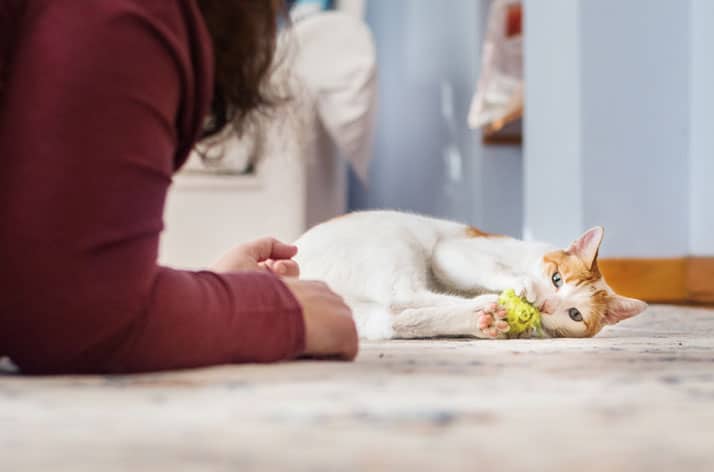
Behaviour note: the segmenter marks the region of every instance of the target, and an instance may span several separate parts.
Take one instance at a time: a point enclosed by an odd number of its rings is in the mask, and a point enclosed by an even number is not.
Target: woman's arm
[[[0,109],[0,145],[2,280],[7,297],[2,301],[0,345],[24,371],[38,373],[71,372],[131,372],[252,361],[264,362],[292,358],[304,352],[305,330],[300,307],[289,288],[270,273],[237,273],[187,272],[156,266],[157,252],[165,198],[180,142],[188,114],[197,113],[195,90],[198,71],[192,71],[196,52],[188,45],[201,36],[187,11],[197,12],[191,0],[173,2],[48,0],[29,2]]]

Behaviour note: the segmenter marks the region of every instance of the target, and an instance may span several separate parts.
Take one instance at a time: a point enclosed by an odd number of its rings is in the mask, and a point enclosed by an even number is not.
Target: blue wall
[[[688,253],[688,216],[689,88],[689,2],[678,0],[655,0],[639,1],[599,0],[581,2],[581,34],[582,140],[584,215],[584,225],[602,224],[607,228],[607,255],[634,257],[680,256]]]
[[[526,87],[524,168],[525,198],[524,232],[526,237],[566,245],[583,230],[581,177],[582,155],[579,13],[579,2],[571,0],[554,0],[546,2],[539,0],[525,0],[524,70]]]
[[[692,32],[691,37],[691,100],[690,121],[691,125],[690,148],[691,155],[690,182],[690,253],[701,256],[714,256],[714,73],[714,28],[714,0],[692,0],[691,15]]]
[[[692,201],[703,206],[705,182],[712,177],[712,119],[704,115],[711,112],[711,42],[700,38],[700,52],[692,54],[692,2],[675,0],[601,0],[595,1],[573,0],[526,0],[526,167],[526,233],[532,236],[565,244],[574,234],[596,224],[605,225],[606,235],[602,255],[613,257],[676,257],[691,253]],[[709,72],[694,79],[691,66],[697,53],[700,58],[699,68]],[[690,179],[701,181],[690,189]],[[712,15],[701,23],[711,25]],[[692,154],[691,147],[702,148]],[[713,33],[704,32],[709,40]]]
[[[525,0],[526,142],[522,161],[520,148],[483,147],[479,133],[466,128],[466,118],[480,64],[480,47],[489,1],[368,0],[367,17],[376,37],[380,70],[380,108],[375,153],[369,189],[362,188],[353,178],[350,198],[351,208],[398,208],[462,220],[493,231],[541,239],[565,245],[580,232],[599,223],[607,228],[602,254],[611,257],[677,257],[685,254],[714,255],[714,92],[714,29],[714,0]]]
[[[378,56],[380,88],[374,163],[371,168],[368,189],[351,177],[350,209],[394,208],[450,218],[483,226],[486,230],[518,235],[521,229],[522,209],[522,168],[519,148],[484,148],[480,142],[480,134],[467,128],[466,118],[474,90],[480,63],[480,44],[488,2],[483,0],[452,0],[446,3],[429,0],[370,0],[367,4],[367,20],[375,36]]]

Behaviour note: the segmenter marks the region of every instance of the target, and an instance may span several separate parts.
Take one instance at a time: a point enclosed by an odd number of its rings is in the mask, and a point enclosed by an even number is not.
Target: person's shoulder
[[[25,12],[30,21],[52,21],[55,25],[58,20],[75,27],[80,26],[78,33],[91,30],[95,26],[103,27],[110,26],[116,21],[131,19],[137,20],[163,29],[167,28],[174,31],[183,30],[185,26],[187,14],[194,14],[197,10],[194,0],[91,0],[87,1],[69,0],[27,0]]]

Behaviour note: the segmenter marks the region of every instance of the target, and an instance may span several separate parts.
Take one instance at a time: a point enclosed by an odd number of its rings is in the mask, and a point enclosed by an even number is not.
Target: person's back
[[[7,354],[26,372],[93,372],[140,371],[247,361],[271,361],[294,357],[305,350],[305,330],[300,306],[287,286],[271,273],[241,272],[218,274],[211,272],[190,273],[157,266],[156,261],[164,201],[173,171],[182,163],[203,125],[213,88],[213,60],[210,41],[196,1],[148,2],[137,0],[78,2],[74,0],[32,0],[21,2],[1,0],[3,21],[14,29],[0,29],[0,51],[5,50],[0,107],[0,279],[4,291],[0,301],[0,354]]]

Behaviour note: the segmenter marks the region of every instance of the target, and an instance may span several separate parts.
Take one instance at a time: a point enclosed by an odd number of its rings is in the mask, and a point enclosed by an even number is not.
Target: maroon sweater
[[[183,163],[199,132],[210,101],[213,67],[211,44],[195,0],[0,0],[0,223],[0,357],[7,354],[25,373],[132,372],[250,361],[266,362],[296,357],[304,348],[304,326],[300,307],[285,285],[273,275],[253,272],[225,274],[180,271],[156,265],[165,198],[172,174]]]

